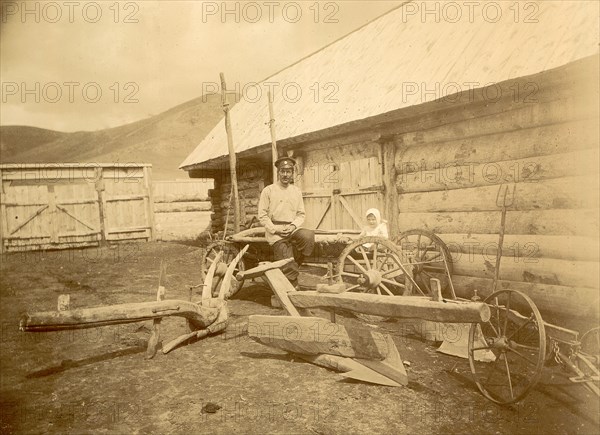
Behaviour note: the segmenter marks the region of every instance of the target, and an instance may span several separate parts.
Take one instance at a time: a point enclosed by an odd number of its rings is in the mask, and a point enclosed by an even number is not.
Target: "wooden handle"
[[[265,272],[269,270],[278,269],[294,261],[292,257],[285,259],[274,262],[265,263],[253,268],[246,271],[240,271],[236,276],[237,279],[241,281],[241,280],[255,278],[261,276]]]

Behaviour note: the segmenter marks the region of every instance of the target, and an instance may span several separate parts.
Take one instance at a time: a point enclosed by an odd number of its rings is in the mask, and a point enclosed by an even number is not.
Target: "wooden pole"
[[[274,113],[272,96],[270,90],[268,93],[269,121],[269,125],[271,137],[272,145],[272,159],[273,169],[272,167],[273,175],[273,183],[277,182],[277,168],[275,168],[274,164],[278,157],[277,147],[276,142]]]
[[[227,136],[229,155],[230,171],[230,175],[232,187],[234,214],[234,232],[237,233],[240,231],[240,212],[238,191],[236,169],[236,157],[233,142],[229,112],[229,105],[227,101],[227,91],[224,73],[220,73],[223,112],[224,110],[225,117],[225,125]]]

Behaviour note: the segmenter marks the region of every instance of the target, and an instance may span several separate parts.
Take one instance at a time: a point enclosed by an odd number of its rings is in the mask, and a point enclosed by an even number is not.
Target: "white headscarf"
[[[372,214],[376,219],[377,226],[378,225],[380,225],[382,221],[380,211],[376,208],[371,208],[367,210],[365,215],[367,218],[369,214]]]

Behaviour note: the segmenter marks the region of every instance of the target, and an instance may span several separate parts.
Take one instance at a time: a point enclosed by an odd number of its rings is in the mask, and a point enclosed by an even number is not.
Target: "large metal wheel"
[[[544,324],[541,316],[533,301],[526,295],[518,291],[502,290],[492,294],[485,299],[491,310],[491,317],[488,322],[472,324],[469,333],[468,353],[471,372],[480,391],[489,399],[500,404],[509,404],[519,401],[535,386],[541,376],[545,358],[546,346],[546,337]],[[492,358],[485,358],[488,354]]]
[[[443,241],[436,235],[430,231],[419,229],[412,229],[402,233],[397,237],[395,242],[399,247],[402,252],[402,256],[412,265],[412,274],[414,281],[418,284],[418,288],[427,295],[431,295],[431,289],[430,278],[436,278],[440,280],[441,288],[444,295],[448,298],[454,298],[454,293],[452,289],[451,275],[453,271],[452,263],[449,249]]]
[[[205,250],[201,260],[201,277],[204,282],[207,272],[219,252],[223,252],[223,255],[220,261],[224,265],[217,269],[217,271],[224,271],[227,265],[232,262],[239,252],[239,250],[235,244],[227,241],[217,241],[209,244]],[[243,280],[239,282],[236,278],[237,272],[246,270],[243,258],[235,268],[231,283],[231,295],[235,294],[243,285]],[[213,282],[213,288],[211,289],[213,297],[218,296],[220,285],[221,285],[223,276],[217,273]]]

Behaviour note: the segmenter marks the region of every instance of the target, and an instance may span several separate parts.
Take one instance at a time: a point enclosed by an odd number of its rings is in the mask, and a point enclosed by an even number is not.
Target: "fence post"
[[[95,187],[97,193],[98,199],[100,230],[101,241],[100,242],[101,246],[105,246],[107,241],[106,224],[106,214],[105,216],[106,202],[104,196],[104,187],[103,168],[101,167],[96,168]]]
[[[150,232],[148,241],[154,241],[156,238],[155,230],[154,213],[153,183],[152,182],[152,167],[145,166],[143,169],[144,179],[145,186],[147,199],[148,221],[147,223],[150,228],[149,232]]]

